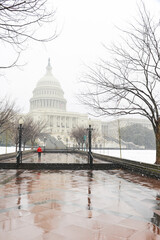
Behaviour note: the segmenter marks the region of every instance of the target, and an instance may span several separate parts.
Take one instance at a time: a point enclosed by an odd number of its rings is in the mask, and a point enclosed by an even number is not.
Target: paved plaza
[[[160,182],[157,180],[134,174],[122,170],[88,171],[84,170],[76,171],[71,170],[59,171],[7,170],[0,169],[0,239],[5,240],[99,240],[160,240]],[[76,154],[42,154],[40,162],[86,162],[86,157]],[[27,157],[25,161],[38,162],[37,154],[32,154]]]

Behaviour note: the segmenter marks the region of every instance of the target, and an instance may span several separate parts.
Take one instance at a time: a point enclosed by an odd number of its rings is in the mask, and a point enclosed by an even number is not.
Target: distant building
[[[87,128],[89,124],[88,114],[83,114],[72,112],[68,112],[66,109],[66,105],[67,101],[64,97],[64,93],[61,86],[59,81],[53,76],[52,72],[52,68],[49,59],[48,64],[46,68],[46,72],[44,76],[38,81],[36,86],[33,91],[33,95],[30,101],[30,110],[29,115],[33,117],[35,121],[41,119],[46,121],[47,125],[44,131],[48,133],[69,146],[73,146],[75,142],[70,135],[71,131],[78,126],[83,126]],[[118,147],[118,144],[113,142],[109,142],[105,140],[106,137],[111,136],[114,138],[118,138],[118,126],[122,127],[131,125],[137,123],[141,124],[146,127],[150,129],[152,128],[150,122],[144,119],[127,118],[123,118],[119,120],[119,126],[118,124],[118,120],[114,120],[109,122],[105,122],[97,120],[91,120],[91,124],[93,128],[97,130],[99,134],[92,144],[93,147]]]

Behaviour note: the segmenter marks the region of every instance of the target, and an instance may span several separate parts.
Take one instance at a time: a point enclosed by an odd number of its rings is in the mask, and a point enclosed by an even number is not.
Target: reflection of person
[[[41,157],[42,150],[40,146],[37,148],[38,156],[39,160]]]

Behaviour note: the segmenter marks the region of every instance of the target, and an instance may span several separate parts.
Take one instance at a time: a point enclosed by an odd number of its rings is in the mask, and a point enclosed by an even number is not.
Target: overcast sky
[[[53,75],[58,79],[65,93],[65,97],[67,101],[67,107],[68,111],[83,112],[88,112],[81,106],[76,104],[75,94],[79,87],[78,80],[84,70],[84,65],[90,65],[97,61],[98,58],[104,56],[104,48],[102,47],[102,43],[107,45],[114,41],[114,42],[118,41],[118,31],[116,27],[126,27],[126,23],[132,21],[132,18],[137,16],[137,4],[139,0],[79,0],[51,0],[57,10],[56,15],[56,21],[50,28],[54,29],[56,27],[60,34],[56,39],[51,42],[46,44],[29,42],[28,49],[23,52],[20,59],[21,64],[27,63],[21,69],[16,68],[5,71],[1,71],[1,83],[0,92],[1,96],[7,95],[16,100],[17,104],[22,107],[24,113],[29,111],[29,100],[32,96],[32,92],[35,87],[37,82],[44,74],[48,59],[50,56]],[[144,1],[153,14],[160,12],[160,1],[156,0],[146,0]],[[1,59],[0,63],[4,62],[13,57],[9,49],[2,48],[1,53]]]

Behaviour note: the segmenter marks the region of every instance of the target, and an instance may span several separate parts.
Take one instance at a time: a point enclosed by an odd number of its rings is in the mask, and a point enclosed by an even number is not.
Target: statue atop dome
[[[46,74],[51,74],[52,69],[50,61],[50,58],[48,58],[48,64],[46,68],[46,72],[47,70]]]

